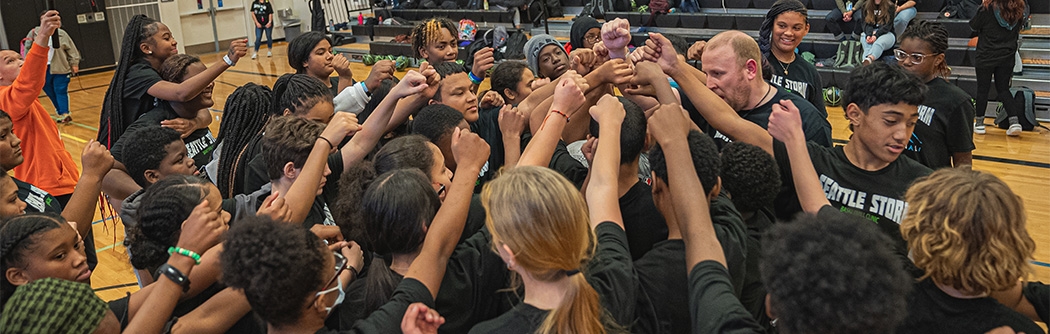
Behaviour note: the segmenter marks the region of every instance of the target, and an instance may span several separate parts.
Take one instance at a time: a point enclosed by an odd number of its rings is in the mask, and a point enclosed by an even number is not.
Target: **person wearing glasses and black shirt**
[[[975,116],[975,111],[968,94],[945,79],[950,75],[950,70],[946,64],[944,52],[948,46],[948,34],[943,25],[930,21],[920,21],[911,24],[901,36],[900,48],[894,50],[895,56],[901,66],[925,82],[929,90],[923,103],[918,107],[919,117],[904,154],[932,169],[972,164],[973,134],[970,128]]]

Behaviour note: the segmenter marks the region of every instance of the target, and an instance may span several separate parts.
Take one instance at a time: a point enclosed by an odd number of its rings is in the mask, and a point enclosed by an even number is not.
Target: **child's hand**
[[[585,75],[595,68],[599,63],[599,58],[593,50],[580,48],[582,49],[574,49],[569,56],[570,60],[570,69],[574,70],[581,75]]]
[[[564,79],[559,82],[555,90],[551,107],[552,110],[556,110],[566,114],[567,117],[572,117],[571,113],[573,113],[585,102],[585,97],[582,91],[577,85],[575,80],[570,78],[569,80]],[[569,72],[576,73],[570,70]]]
[[[368,78],[363,82],[370,93],[376,90],[384,80],[394,77],[396,66],[395,62],[391,60],[383,60],[375,63],[371,69]]]
[[[588,163],[588,167],[593,165],[594,156],[596,152],[599,138],[592,137],[588,133],[585,143],[581,146],[581,151],[585,158]]]
[[[650,33],[650,39],[646,42],[647,52],[645,59],[657,63],[665,74],[669,74],[677,71],[678,61],[677,55],[671,42],[667,38],[660,34],[656,33]]]
[[[505,102],[502,97],[499,93],[493,90],[490,90],[485,93],[481,99],[480,104],[480,109],[486,109],[496,107],[500,107],[504,106]]]
[[[634,74],[629,63],[623,59],[613,59],[606,62],[594,70],[598,77],[601,83],[610,83],[617,86],[626,83],[630,82]]]
[[[345,138],[361,130],[361,126],[358,122],[355,114],[346,112],[336,112],[335,114],[323,131],[320,136],[333,146],[338,145]],[[331,147],[332,150],[338,149],[338,147]]]
[[[631,39],[629,22],[626,19],[618,18],[604,23],[601,29],[602,42],[609,52],[610,59],[623,58],[627,55],[627,46]]]
[[[219,213],[215,212],[211,207],[208,200],[203,200],[200,204],[195,207],[189,217],[183,222],[177,246],[194,252],[198,254],[202,254],[206,251],[220,242],[224,233],[228,230],[228,226]]]
[[[238,60],[246,55],[248,51],[248,39],[237,39],[230,42],[231,43],[228,51],[228,55],[231,61],[235,64],[239,61]]]
[[[489,46],[478,51],[474,55],[474,62],[472,66],[471,73],[478,78],[484,79],[486,76],[486,71],[493,67],[494,63],[494,54],[493,56],[494,49]]]
[[[774,104],[768,122],[768,131],[771,136],[780,141],[786,143],[806,140],[802,130],[802,123],[799,110],[791,100],[782,100],[778,103]]]
[[[351,267],[358,273],[362,271],[364,264],[363,251],[360,245],[354,241],[348,241],[339,251],[348,261],[346,266]],[[338,227],[335,228],[338,230]]]
[[[619,123],[623,121],[625,114],[625,110],[622,103],[618,99],[617,97],[606,93],[595,105],[590,107],[589,110],[591,117],[601,125],[611,122]]]
[[[82,151],[82,157],[83,175],[94,175],[102,178],[114,165],[114,158],[108,150],[96,140],[92,139],[86,145]]]
[[[667,81],[667,75],[662,70],[659,65],[653,62],[644,61],[636,64],[634,76],[630,83],[636,85],[650,85],[658,80]]]
[[[688,50],[687,54],[687,58],[693,60],[701,60],[701,58],[703,51],[706,46],[706,41],[700,40],[693,43]]]
[[[451,147],[454,158],[457,164],[457,173],[461,168],[468,167],[474,167],[480,169],[488,160],[490,152],[490,148],[488,144],[476,134],[472,133],[468,130],[462,130],[459,128],[455,128],[451,140]]]
[[[40,18],[40,27],[34,40],[35,44],[46,47],[51,37],[61,26],[61,20],[58,11],[50,10],[43,13]]]
[[[422,62],[419,68],[419,73],[423,75],[426,79],[427,88],[424,89],[422,95],[428,99],[432,98],[436,93],[440,83],[441,77],[433,67],[427,62]]]
[[[419,72],[413,71],[408,71],[397,85],[391,89],[389,94],[398,98],[402,98],[425,91],[432,86],[428,83],[429,79]],[[436,83],[433,87],[437,87]],[[433,68],[428,70],[433,71]]]
[[[409,305],[402,319],[401,327],[403,334],[436,334],[438,327],[442,325],[445,321],[443,317],[439,315],[437,311],[426,306],[425,304],[417,302]]]
[[[659,107],[648,120],[649,133],[662,145],[678,140],[686,140],[692,121],[686,116],[679,104],[666,104]]]
[[[499,127],[504,136],[519,137],[523,131],[528,121],[528,117],[525,113],[510,105],[504,105],[499,113],[498,120]]]
[[[352,78],[353,74],[350,68],[350,62],[342,54],[338,54],[333,57],[332,61],[332,65],[337,73],[339,77],[348,78]]]
[[[265,216],[270,218],[274,221],[281,222],[288,222],[291,213],[290,208],[283,197],[281,197],[278,191],[273,191],[272,194],[265,198],[264,202],[257,211],[256,216]]]
[[[187,137],[197,130],[197,123],[195,119],[174,118],[176,119],[165,120],[161,121],[160,126],[173,129],[180,133],[180,135],[183,139]]]

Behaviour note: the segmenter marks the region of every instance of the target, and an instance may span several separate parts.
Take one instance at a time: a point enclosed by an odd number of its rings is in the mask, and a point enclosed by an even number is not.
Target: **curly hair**
[[[183,82],[184,78],[187,73],[187,69],[190,65],[201,62],[200,58],[191,55],[183,54],[177,54],[166,59],[160,68],[159,73],[162,79],[174,83],[179,83]]]
[[[647,120],[643,110],[635,103],[623,97],[616,97],[623,106],[625,110],[625,116],[620,128],[620,141],[619,146],[621,153],[619,165],[625,165],[634,162],[639,156],[644,147],[647,134]],[[599,123],[591,117],[589,127],[589,134],[595,138],[599,138]]]
[[[182,224],[190,215],[194,208],[204,200],[210,191],[207,181],[199,177],[188,175],[170,175],[148,187],[142,195],[136,217],[137,224],[128,227],[127,236],[124,244],[132,255],[129,260],[136,269],[145,269],[152,273],[170,257],[166,249],[176,245],[181,231]]]
[[[906,297],[913,285],[891,249],[891,241],[870,222],[858,217],[835,212],[822,213],[818,216],[801,215],[794,222],[775,224],[763,235],[762,260],[760,267],[762,280],[768,292],[770,311],[778,321],[777,328],[786,333],[892,333],[906,315]]]
[[[948,32],[942,24],[938,22],[923,20],[914,21],[908,25],[907,29],[898,38],[899,41],[912,38],[924,41],[929,48],[932,54],[936,55],[944,53],[948,48]],[[951,75],[951,70],[942,58],[937,66],[938,74],[942,77],[947,78]],[[932,61],[938,61],[936,56],[928,58]]]
[[[772,205],[781,187],[781,180],[778,166],[773,157],[759,147],[741,142],[733,142],[728,144],[722,149],[720,165],[722,183],[725,189],[730,193],[734,205],[740,212],[754,212]]]
[[[287,48],[288,52],[287,56],[289,65],[296,70],[296,74],[306,74],[306,69],[303,64],[307,62],[314,48],[322,41],[327,40],[332,45],[333,41],[323,33],[315,31],[310,31],[300,35],[290,41]]]
[[[244,223],[235,225],[229,230],[220,259],[222,266],[223,281],[229,286],[243,291],[252,309],[268,323],[277,326],[292,324],[300,318],[305,305],[325,282],[324,274],[326,261],[325,246],[318,237],[300,225],[275,222],[265,217],[249,217]]]
[[[317,139],[324,129],[324,124],[314,121],[289,115],[274,118],[266,126],[262,142],[262,154],[266,164],[267,175],[271,181],[282,178],[284,166],[291,161],[295,168],[302,168],[309,156]]]
[[[909,205],[906,215],[900,226],[902,236],[907,243],[914,263],[925,272],[923,279],[930,278],[936,283],[952,287],[966,294],[979,294],[1004,290],[1015,285],[1020,278],[1025,278],[1031,271],[1028,261],[1032,259],[1036,244],[1026,230],[1026,216],[1022,199],[1011,191],[1008,185],[992,174],[965,169],[943,168],[913,184],[904,196]]]
[[[410,127],[413,134],[418,134],[424,136],[433,143],[437,143],[444,137],[449,135],[464,119],[463,114],[449,106],[442,104],[431,104],[422,108],[413,120]]]
[[[158,169],[164,159],[168,155],[167,148],[170,144],[183,145],[183,141],[179,132],[173,129],[159,126],[147,126],[135,131],[128,133],[126,140],[127,146],[134,150],[125,150],[121,157],[116,157],[124,165],[132,179],[141,187],[146,188],[149,184],[145,177],[145,171],[152,169]]]
[[[871,65],[858,67],[851,71],[850,79],[842,91],[842,105],[857,104],[862,112],[867,113],[870,108],[877,105],[905,103],[911,105],[919,105],[923,102],[928,90],[925,84],[915,76],[898,65],[881,62],[875,62]],[[852,123],[849,128],[852,130]]]
[[[161,23],[144,15],[135,15],[127,24],[121,42],[121,47],[118,62],[109,86],[104,96],[103,106],[100,117],[101,121],[97,137],[100,143],[109,147],[116,142],[130,124],[134,119],[125,116],[125,107],[123,101],[125,86],[125,80],[132,65],[137,60],[145,56],[138,46],[143,43],[155,44],[153,37],[158,31]]]
[[[710,194],[718,182],[720,170],[717,147],[711,138],[696,130],[691,130],[687,138],[693,162],[696,172],[703,187],[704,194]],[[669,182],[665,154],[657,143],[649,152],[649,158],[650,168],[657,178],[665,182]]]
[[[415,57],[419,58],[423,58],[421,50],[425,48],[428,44],[433,42],[441,36],[440,29],[447,29],[450,35],[456,39],[456,44],[449,47],[458,47],[458,25],[449,19],[444,17],[435,17],[423,21],[417,24],[411,31],[412,47],[415,53]]]
[[[223,198],[230,198],[235,195],[243,192],[243,183],[244,167],[241,162],[246,163],[250,157],[243,157],[253,143],[259,139],[265,125],[274,114],[271,106],[273,94],[269,87],[252,83],[248,83],[243,86],[239,87],[227,98],[223,113],[223,119],[215,145],[222,143],[223,148],[219,160],[219,164],[215,182]]]
[[[0,276],[0,310],[17,288],[8,281],[6,273],[10,267],[26,267],[25,258],[31,249],[40,241],[40,235],[49,231],[60,228],[66,223],[65,219],[58,215],[49,213],[28,213],[4,221],[0,227],[0,273],[5,273]],[[8,177],[5,171],[2,177]]]
[[[293,114],[299,114],[306,113],[318,103],[325,101],[332,104],[333,98],[331,90],[326,87],[323,82],[316,78],[306,74],[285,74],[278,78],[273,86],[273,101],[271,105],[273,109],[272,115],[283,115],[285,110],[289,110]]]

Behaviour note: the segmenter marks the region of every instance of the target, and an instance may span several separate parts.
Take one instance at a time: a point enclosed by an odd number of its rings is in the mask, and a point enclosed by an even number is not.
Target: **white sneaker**
[[[257,53],[253,53],[251,57],[251,59],[257,59]]]
[[[975,123],[974,128],[973,130],[975,134],[985,134],[986,132],[985,125],[982,123]]]
[[[268,51],[267,53],[267,57],[272,57],[272,51]]]
[[[1020,124],[1011,124],[1005,133],[1009,136],[1015,136],[1015,137],[1020,135],[1022,131],[1022,128]]]

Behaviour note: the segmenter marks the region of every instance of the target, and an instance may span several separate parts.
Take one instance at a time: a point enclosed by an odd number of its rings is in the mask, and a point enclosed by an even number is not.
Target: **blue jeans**
[[[906,9],[899,11],[894,18],[893,24],[894,28],[894,33],[898,36],[903,34],[909,23],[916,15],[917,11],[914,7]]]
[[[256,52],[260,49],[261,40],[264,30],[266,35],[267,41],[267,45],[268,49],[272,49],[272,32],[273,28],[272,26],[268,28],[256,28],[255,30],[256,36],[256,40],[254,48]]]
[[[68,86],[70,82],[70,74],[51,74],[50,66],[49,64],[46,76],[45,83],[43,89],[45,93],[49,98],[56,109],[56,113],[60,116],[69,114],[69,107]]]
[[[895,37],[893,33],[887,33],[877,38],[874,43],[867,43],[867,35],[863,33],[861,35],[861,42],[864,53],[863,54],[863,58],[871,56],[877,60],[882,57],[884,51],[892,48],[895,42]]]

